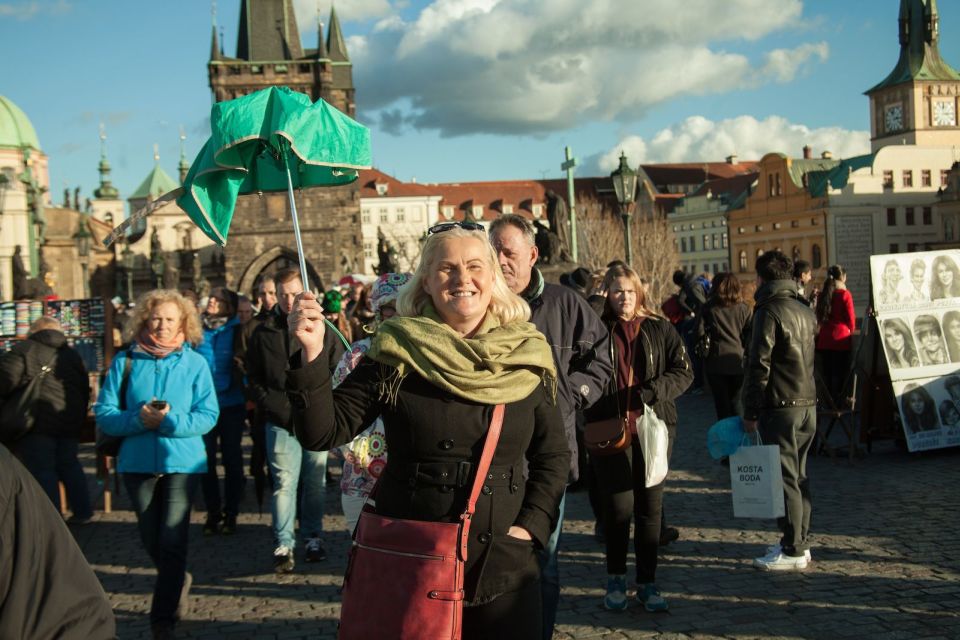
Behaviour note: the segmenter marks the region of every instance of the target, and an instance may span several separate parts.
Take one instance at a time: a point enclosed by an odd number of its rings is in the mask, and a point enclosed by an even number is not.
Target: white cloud
[[[72,8],[71,4],[66,0],[45,1],[33,0],[28,2],[0,3],[0,19],[7,18],[12,18],[20,20],[28,20],[43,15],[62,15],[69,12]]]
[[[632,167],[641,163],[719,161],[732,154],[744,160],[758,160],[767,153],[779,152],[792,157],[800,157],[804,146],[809,145],[817,155],[824,151],[831,151],[835,158],[846,158],[867,153],[870,149],[870,135],[868,131],[853,131],[836,127],[810,128],[804,125],[792,123],[780,116],[771,116],[762,120],[746,115],[716,122],[701,116],[693,116],[676,125],[659,131],[648,141],[637,135],[626,136],[615,146],[590,162],[588,168],[600,174],[612,172],[618,165],[621,151],[625,152]]]
[[[320,13],[319,17],[323,22],[326,30],[331,8],[331,4],[335,4],[341,24],[347,21],[359,21],[377,18],[387,15],[392,11],[390,0],[351,0],[347,2],[334,2],[330,0],[294,0],[294,7],[299,31],[315,33],[318,15],[318,5]]]
[[[763,49],[750,55],[725,49],[732,43],[743,44],[795,26],[802,15],[802,0],[685,0],[680,11],[676,0],[593,0],[586,11],[582,0],[434,0],[407,23],[396,14],[381,20],[369,33],[350,39],[356,81],[366,121],[376,121],[379,110],[390,113],[394,121],[400,104],[408,126],[438,130],[446,136],[474,133],[541,134],[597,119],[633,119],[653,107],[681,96],[728,92],[769,82],[787,82],[813,64],[826,60],[830,53],[826,43],[804,43],[792,49]]]

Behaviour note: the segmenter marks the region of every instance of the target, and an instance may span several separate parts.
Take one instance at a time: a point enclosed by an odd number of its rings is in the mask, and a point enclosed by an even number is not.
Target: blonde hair
[[[621,278],[625,278],[629,279],[635,290],[637,298],[635,317],[646,316],[651,316],[656,317],[660,315],[652,308],[649,305],[645,288],[638,273],[628,266],[622,265],[616,265],[608,270],[604,278],[603,287],[608,293],[605,305],[605,311],[613,314],[614,312],[611,306],[611,299],[610,290],[614,280]]]
[[[397,312],[403,316],[418,316],[422,314],[427,302],[431,300],[430,296],[423,287],[424,282],[435,267],[440,246],[444,241],[457,238],[467,238],[477,240],[483,244],[486,260],[494,275],[491,300],[487,311],[503,325],[519,321],[528,321],[531,314],[529,305],[521,298],[512,292],[507,285],[493,248],[483,231],[474,231],[463,229],[458,227],[428,236],[422,251],[420,262],[412,278],[400,289],[396,304]]]
[[[159,289],[147,292],[139,298],[132,313],[131,320],[128,324],[125,333],[125,339],[129,341],[135,339],[147,325],[150,317],[157,306],[167,303],[174,303],[179,307],[182,320],[182,329],[186,341],[195,347],[204,339],[198,313],[194,304],[176,290],[168,289]]]

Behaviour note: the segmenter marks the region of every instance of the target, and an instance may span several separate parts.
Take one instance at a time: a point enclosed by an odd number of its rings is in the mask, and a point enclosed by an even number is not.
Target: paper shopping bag
[[[741,446],[729,459],[734,516],[740,518],[752,518],[775,519],[785,515],[782,473],[779,446],[758,444],[750,446]]]

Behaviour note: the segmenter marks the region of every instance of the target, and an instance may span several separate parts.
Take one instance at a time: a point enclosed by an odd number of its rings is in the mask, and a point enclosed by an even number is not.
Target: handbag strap
[[[474,481],[466,508],[461,518],[469,520],[475,511],[476,502],[481,491],[483,483],[490,466],[500,437],[505,409],[505,404],[499,404],[495,406]]]

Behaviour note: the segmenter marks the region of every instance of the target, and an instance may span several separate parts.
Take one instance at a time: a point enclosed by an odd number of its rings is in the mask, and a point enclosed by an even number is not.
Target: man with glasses
[[[576,431],[576,412],[586,408],[599,398],[612,373],[608,350],[605,346],[608,334],[600,318],[580,295],[567,287],[545,283],[542,275],[535,265],[539,256],[533,224],[518,214],[504,214],[492,222],[489,229],[490,240],[498,255],[498,260],[509,288],[529,303],[532,313],[531,321],[544,334],[552,349],[559,379],[557,399],[563,419],[571,456],[570,483],[578,478]],[[560,593],[557,554],[559,537],[562,529],[565,498],[560,503],[557,525],[544,549],[540,551],[543,612],[543,638],[552,638]]]

